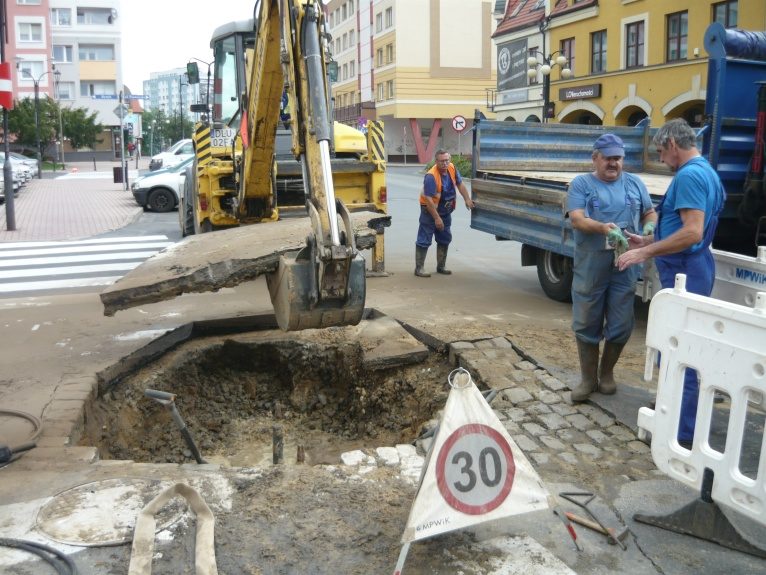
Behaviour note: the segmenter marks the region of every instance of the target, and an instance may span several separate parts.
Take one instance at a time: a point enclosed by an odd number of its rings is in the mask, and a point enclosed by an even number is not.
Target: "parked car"
[[[19,189],[31,179],[31,173],[27,167],[17,163],[15,163],[11,159],[13,186],[14,192],[18,193]],[[4,154],[0,154],[0,173],[1,175],[4,168]]]
[[[10,152],[9,154],[12,159],[28,167],[31,173],[32,177],[37,177],[39,172],[38,167],[37,159],[28,157],[16,152]]]
[[[131,188],[134,198],[139,205],[147,209],[158,212],[169,212],[178,205],[181,176],[187,166],[193,162],[194,156],[192,155],[178,163],[138,178],[132,183]]]
[[[193,156],[194,152],[191,138],[178,141],[167,150],[153,156],[150,161],[149,168],[153,171],[173,166],[186,159]]]

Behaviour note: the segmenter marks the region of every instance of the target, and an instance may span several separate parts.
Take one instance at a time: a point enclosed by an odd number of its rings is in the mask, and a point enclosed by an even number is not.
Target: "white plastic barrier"
[[[653,299],[650,306],[646,342],[648,346],[645,379],[649,382],[660,352],[659,376],[655,411],[643,406],[638,413],[639,436],[645,437],[648,430],[652,435],[652,456],[657,467],[671,477],[699,490],[705,468],[711,469],[715,475],[711,496],[713,500],[736,510],[762,525],[766,524],[766,434],[761,434],[760,456],[756,479],[746,476],[740,470],[740,460],[748,413],[748,402],[764,407],[766,400],[766,293],[759,291],[751,308],[685,292],[686,275],[678,274],[674,289],[661,290]],[[689,451],[676,443],[685,367],[696,369],[699,375],[700,391],[693,447]],[[725,446],[723,453],[712,448],[708,442],[716,390],[729,395],[731,402]]]

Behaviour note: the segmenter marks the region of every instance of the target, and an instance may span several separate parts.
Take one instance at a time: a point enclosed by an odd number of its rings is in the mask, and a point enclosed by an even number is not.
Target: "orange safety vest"
[[[431,174],[434,178],[436,183],[436,194],[433,198],[438,206],[442,190],[442,179],[441,174],[438,170],[438,165],[436,163],[427,173]],[[457,194],[458,190],[456,180],[456,169],[453,163],[448,164],[448,173],[453,183],[453,186]],[[432,201],[430,197],[426,196],[423,189],[420,196],[420,205],[425,206],[427,201]]]

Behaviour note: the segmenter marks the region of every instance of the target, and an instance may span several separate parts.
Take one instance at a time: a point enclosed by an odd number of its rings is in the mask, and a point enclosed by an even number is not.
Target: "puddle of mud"
[[[284,435],[284,462],[295,463],[299,446],[304,448],[306,464],[337,463],[342,452],[361,448],[412,442],[443,406],[449,389],[446,382],[450,367],[438,353],[412,366],[369,371],[362,366],[360,344],[338,337],[287,336],[279,332],[259,332],[227,337],[213,337],[187,342],[121,381],[88,407],[86,428],[81,444],[98,446],[102,459],[127,459],[153,463],[194,461],[168,409],[143,394],[149,388],[176,394],[176,405],[202,455],[208,462],[243,467],[272,463],[272,428],[280,425]]]

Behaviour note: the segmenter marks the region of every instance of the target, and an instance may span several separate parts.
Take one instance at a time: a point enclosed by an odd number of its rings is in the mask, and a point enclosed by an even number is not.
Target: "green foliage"
[[[14,102],[14,108],[9,111],[9,131],[16,135],[16,142],[26,147],[36,149],[37,136],[35,118],[35,103],[34,98],[24,98]],[[39,98],[38,102],[39,108],[40,144],[43,150],[55,140],[58,126],[58,106],[54,100],[45,95]]]
[[[184,138],[190,138],[194,128],[193,123],[186,118],[182,119],[178,111],[169,115],[161,110],[148,110],[143,113],[142,120],[143,131],[142,150],[143,155],[154,155],[162,151],[163,147],[167,147]]]
[[[103,125],[96,122],[97,112],[90,113],[86,108],[62,108],[62,118],[64,133],[73,148],[77,149],[84,148],[93,148],[99,140],[99,137],[104,129]]]
[[[450,157],[452,162],[455,165],[459,173],[464,177],[471,177],[472,161],[470,156],[458,155],[454,155]],[[426,171],[431,169],[435,163],[432,159],[426,166]]]
[[[44,150],[54,143],[58,137],[59,127],[59,112],[65,136],[70,140],[73,148],[94,148],[103,129],[102,125],[96,122],[97,114],[88,112],[87,108],[71,108],[59,107],[58,103],[48,96],[44,95],[38,99],[40,132],[40,146]],[[15,141],[27,149],[36,149],[35,103],[33,98],[25,98],[15,102],[14,108],[9,111],[9,131],[15,135]]]

